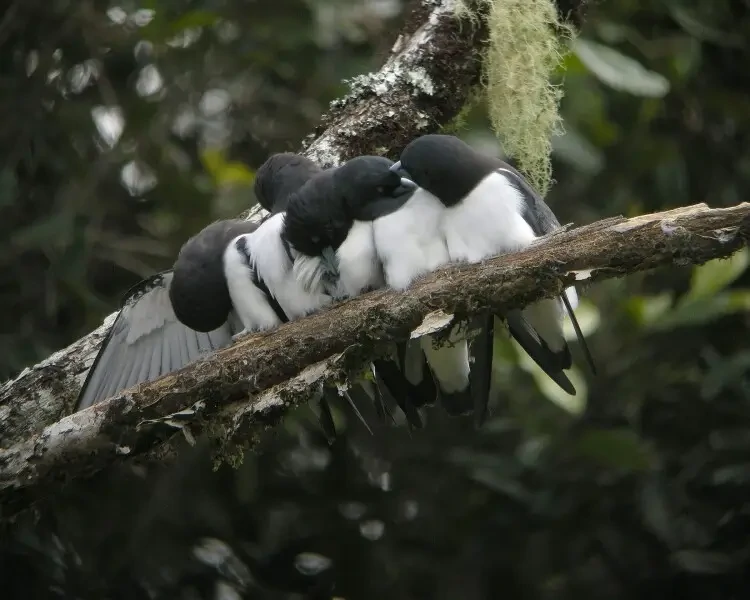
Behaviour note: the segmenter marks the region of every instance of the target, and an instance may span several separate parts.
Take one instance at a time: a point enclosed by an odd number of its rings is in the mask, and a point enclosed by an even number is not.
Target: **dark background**
[[[747,251],[729,261],[661,270],[599,284],[588,290],[578,314],[601,371],[596,379],[582,369],[575,372],[576,402],[552,389],[508,342],[498,349],[508,358],[499,376],[493,417],[483,430],[429,412],[427,430],[410,435],[404,428],[382,428],[371,438],[341,406],[335,411],[342,437],[329,448],[304,407],[238,469],[213,467],[201,445],[170,467],[126,467],[79,485],[4,531],[0,540],[0,580],[3,598],[436,598],[746,598],[750,555],[750,431]],[[332,100],[347,91],[343,79],[380,67],[404,16],[400,0],[164,0],[129,3],[29,0],[6,7],[0,25],[0,381],[96,327],[132,283],[170,265],[183,241],[213,219],[236,215],[255,201],[251,191],[254,171],[272,151],[296,150]],[[619,213],[629,216],[702,202],[718,208],[742,202],[750,181],[750,3],[746,0],[610,0],[591,3],[578,45],[560,73],[565,136],[553,139],[554,179],[548,201],[562,221],[582,224]],[[481,102],[471,110],[459,135],[490,152],[501,152]]]

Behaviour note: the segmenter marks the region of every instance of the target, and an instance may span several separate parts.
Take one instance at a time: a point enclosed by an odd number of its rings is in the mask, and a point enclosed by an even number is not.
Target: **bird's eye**
[[[320,242],[320,238],[321,237],[313,235],[315,236],[311,236],[311,238],[312,242],[317,244],[318,243]]]
[[[377,193],[381,195],[384,195],[386,191],[385,187],[383,186],[378,186],[376,189]]]

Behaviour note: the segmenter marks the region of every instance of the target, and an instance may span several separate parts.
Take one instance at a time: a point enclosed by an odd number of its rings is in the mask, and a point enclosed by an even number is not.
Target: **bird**
[[[307,289],[294,275],[295,252],[281,235],[286,212],[278,212],[267,219],[254,231],[239,235],[230,241],[223,255],[223,271],[232,305],[245,329],[239,335],[252,331],[268,329],[307,315],[331,303],[334,298],[321,289]]]
[[[305,156],[289,152],[272,154],[257,170],[254,185],[254,191],[260,205],[267,211],[272,214],[285,211],[289,195],[301,187],[309,179],[323,171],[318,164]]]
[[[145,279],[126,292],[117,316],[88,372],[76,402],[75,411],[82,410],[135,385],[149,381],[179,369],[208,353],[230,345],[233,339],[248,329],[235,308],[229,289],[231,274],[224,261],[228,246],[240,235],[252,233],[258,229],[259,223],[240,219],[229,219],[212,222],[183,245],[172,268]],[[321,170],[317,164],[303,156],[290,153],[279,153],[271,156],[257,171],[254,187],[260,205],[274,215],[285,209],[287,196],[308,178]],[[250,323],[251,329],[274,326],[280,321],[270,317],[259,323]],[[259,295],[263,305],[275,304],[261,289]],[[240,271],[239,276],[246,277],[246,271]],[[245,298],[243,308],[249,303]]]
[[[363,155],[353,158],[337,168],[328,170],[310,179],[289,197],[282,235],[298,255],[294,265],[295,275],[306,289],[323,291],[336,299],[350,298],[385,286],[385,274],[375,246],[373,223],[376,219],[400,209],[408,200],[415,186],[411,181],[402,179],[389,170],[393,162],[384,157]],[[375,403],[381,418],[388,413],[379,387],[384,387],[404,412],[410,425],[418,428],[423,425],[416,408],[435,402],[436,390],[431,376],[423,372],[424,357],[420,350],[407,352],[407,343],[402,343],[393,348],[393,356],[374,361],[374,376],[380,386],[371,387],[367,381],[358,381]]]
[[[444,206],[437,198],[416,188],[409,196],[405,203],[396,210],[376,217],[373,221],[373,237],[378,256],[382,263],[386,284],[395,290],[405,290],[419,277],[450,263],[448,248],[440,227]],[[402,355],[419,356],[416,346],[420,346],[436,385],[441,406],[452,417],[471,413],[473,409],[470,376],[470,361],[466,336],[458,325],[448,329],[447,335],[439,334],[424,335],[407,343],[406,347],[401,347]],[[410,371],[410,379],[423,377],[418,369],[410,370],[417,363],[401,361],[405,372]],[[395,174],[398,170],[393,163],[390,168]]]
[[[452,135],[430,134],[415,138],[404,148],[398,161],[390,168],[415,182],[420,188],[414,195],[439,201],[444,208],[439,224],[451,262],[475,263],[494,255],[520,250],[541,236],[560,228],[560,224],[551,209],[518,171],[503,160],[482,154],[457,137]],[[562,330],[563,309],[567,312],[591,369],[597,371],[573,311],[579,300],[574,287],[570,287],[559,298],[545,299],[534,303],[522,310],[509,311],[505,316],[510,333],[535,362],[567,393],[575,395],[576,391],[564,371],[572,366],[572,356]],[[483,333],[476,345],[478,355],[475,360],[484,372],[477,375],[479,383],[474,386],[475,402],[486,412],[486,402],[491,374],[493,325],[494,315],[487,315],[484,321]]]

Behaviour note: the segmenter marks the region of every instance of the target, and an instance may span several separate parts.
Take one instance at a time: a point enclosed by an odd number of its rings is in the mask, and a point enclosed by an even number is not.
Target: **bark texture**
[[[500,312],[556,294],[576,280],[596,281],[663,266],[690,264],[727,256],[745,245],[750,237],[750,203],[724,209],[711,209],[703,204],[629,219],[611,218],[584,227],[552,234],[522,252],[500,256],[476,265],[458,265],[443,269],[416,282],[405,294],[383,289],[339,304],[275,330],[246,337],[234,345],[174,373],[69,416],[0,451],[0,500],[5,518],[27,507],[30,503],[56,491],[66,480],[91,474],[122,458],[163,451],[163,440],[182,430],[188,439],[205,431],[230,451],[234,443],[251,446],[263,430],[276,424],[286,411],[316,396],[322,382],[338,382],[377,353],[384,342],[408,338],[413,330],[438,311],[461,318],[489,308]]]

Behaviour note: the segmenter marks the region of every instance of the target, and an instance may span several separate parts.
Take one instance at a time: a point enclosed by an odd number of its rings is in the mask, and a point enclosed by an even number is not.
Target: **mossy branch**
[[[489,308],[502,312],[558,293],[576,278],[597,281],[667,265],[705,262],[710,259],[729,256],[750,240],[750,203],[724,209],[710,209],[704,204],[633,218],[610,218],[584,227],[552,234],[522,252],[496,257],[481,264],[453,266],[434,273],[416,282],[405,294],[383,289],[348,301],[266,333],[253,335],[188,367],[65,418],[14,446],[0,450],[0,500],[5,518],[56,491],[64,481],[97,472],[114,462],[163,450],[165,439],[185,431],[192,436],[206,432],[225,447],[251,445],[263,430],[276,424],[290,409],[314,397],[325,380],[335,381],[377,353],[383,343],[407,338],[428,314],[438,311],[466,316]]]

